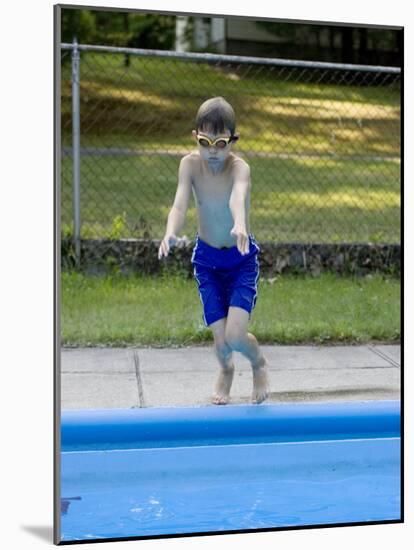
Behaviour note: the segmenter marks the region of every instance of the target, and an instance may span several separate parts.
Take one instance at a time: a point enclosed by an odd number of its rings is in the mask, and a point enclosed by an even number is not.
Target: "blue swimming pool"
[[[62,499],[61,542],[128,537],[138,537],[303,526],[400,520],[400,404],[396,401],[376,402],[322,403],[183,408],[171,407],[149,409],[62,411],[61,493]]]

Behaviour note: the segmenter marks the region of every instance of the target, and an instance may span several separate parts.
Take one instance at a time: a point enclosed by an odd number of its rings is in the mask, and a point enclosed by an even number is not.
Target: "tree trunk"
[[[129,23],[128,12],[124,12],[123,16],[124,30],[127,35],[129,32]],[[125,67],[129,67],[130,65],[130,54],[126,53],[124,59],[124,65]]]
[[[360,28],[359,31],[359,36],[360,40],[359,47],[359,63],[364,64],[369,64],[367,48],[367,29],[365,28]]]
[[[400,66],[401,67],[403,66],[404,46],[404,30],[400,30],[395,32],[396,40],[396,44],[397,54]]]
[[[353,38],[353,27],[343,27],[341,31],[341,40],[342,46],[341,51],[342,63],[354,63]]]

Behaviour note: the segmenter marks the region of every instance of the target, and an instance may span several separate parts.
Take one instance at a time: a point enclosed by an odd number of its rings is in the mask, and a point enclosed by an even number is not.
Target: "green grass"
[[[400,211],[399,164],[388,162],[361,162],[330,159],[319,160],[293,159],[249,159],[252,175],[252,188],[250,218],[251,228],[257,239],[281,242],[400,242]],[[172,157],[144,157],[81,157],[81,202],[82,236],[86,238],[103,237],[142,237],[161,238],[164,234],[168,213],[172,205],[176,190],[179,159]],[[62,175],[62,225],[70,228],[72,216],[72,188],[70,159],[64,156]],[[198,229],[194,203],[192,198],[184,231],[191,239]],[[100,168],[96,178],[93,172]]]
[[[62,272],[62,307],[61,320],[63,345],[95,346],[100,345],[118,346],[131,345],[145,345],[162,346],[198,344],[212,341],[212,331],[203,325],[202,308],[195,281],[178,275],[155,277],[113,275],[101,276],[87,276],[77,272]],[[261,343],[314,343],[392,341],[398,340],[400,335],[400,285],[398,280],[377,275],[361,278],[339,277],[332,274],[324,274],[316,278],[308,276],[279,276],[273,283],[260,278],[258,299],[249,328]]]
[[[259,240],[312,242],[398,242],[400,238],[399,226],[400,162],[400,103],[399,86],[362,86],[295,81],[295,73],[250,68],[226,68],[200,63],[132,57],[130,68],[123,67],[123,55],[81,52],[81,146],[86,147],[123,147],[147,151],[166,150],[183,154],[195,147],[190,137],[196,111],[201,102],[214,95],[224,95],[235,107],[241,137],[236,149],[242,154],[263,152],[272,154],[325,155],[319,158],[246,158],[251,165],[253,188],[251,214],[252,231]],[[153,156],[83,156],[81,162],[82,237],[144,237],[161,238],[165,230],[166,219],[176,191],[179,157],[160,155]],[[62,157],[62,225],[64,232],[70,231],[72,221],[72,169],[70,157]],[[71,112],[70,66],[64,65],[62,71],[62,139],[64,145],[70,146]],[[196,232],[196,215],[194,208],[189,211],[186,233],[191,237]]]
[[[258,66],[235,68],[171,60],[132,57],[129,68],[123,67],[123,55],[83,52],[81,58],[81,93],[82,145],[129,146],[141,148],[166,147],[176,150],[186,145],[199,104],[210,96],[222,95],[230,99],[236,110],[244,150],[257,151],[290,152],[298,150],[311,153],[322,152],[399,155],[399,130],[400,100],[398,84],[359,86],[343,83],[343,72],[332,76],[338,84],[296,81],[301,71],[264,70]],[[62,70],[62,129],[65,142],[70,143],[69,137],[71,124],[71,99],[70,66],[65,65]],[[308,71],[308,79],[315,73]]]

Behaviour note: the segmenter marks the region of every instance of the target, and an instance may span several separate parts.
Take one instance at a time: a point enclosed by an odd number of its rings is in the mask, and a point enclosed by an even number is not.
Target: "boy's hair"
[[[228,129],[233,137],[236,125],[235,118],[235,114],[231,105],[222,97],[218,96],[207,100],[199,107],[196,118],[196,130],[206,130],[210,127],[215,134],[224,132]]]

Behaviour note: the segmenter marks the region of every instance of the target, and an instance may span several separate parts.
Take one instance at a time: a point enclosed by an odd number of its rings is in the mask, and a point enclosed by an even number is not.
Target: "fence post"
[[[73,163],[73,234],[75,250],[76,267],[80,267],[80,256],[81,252],[80,231],[81,227],[80,212],[80,97],[79,93],[80,71],[80,56],[78,48],[77,39],[74,37],[72,52],[72,141]]]

